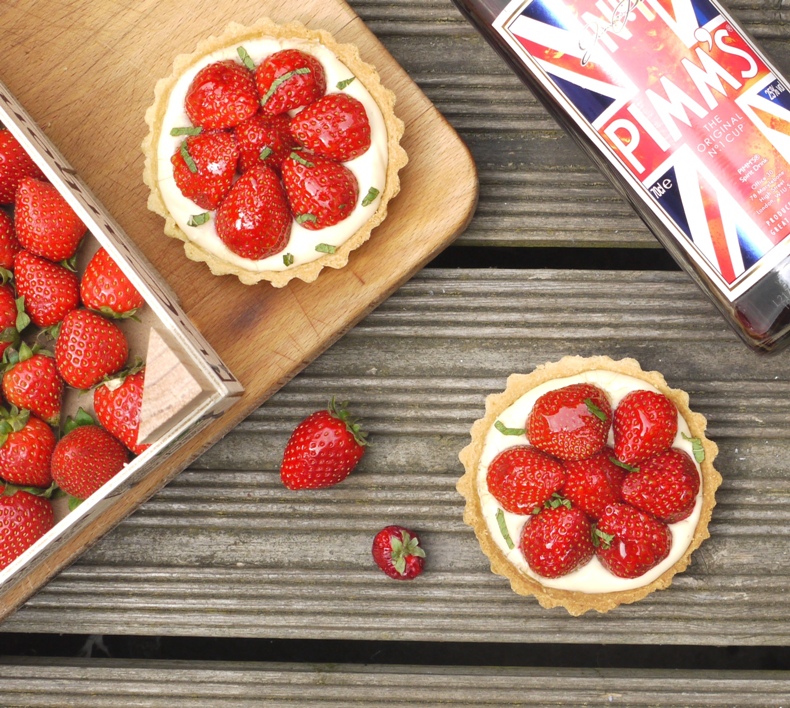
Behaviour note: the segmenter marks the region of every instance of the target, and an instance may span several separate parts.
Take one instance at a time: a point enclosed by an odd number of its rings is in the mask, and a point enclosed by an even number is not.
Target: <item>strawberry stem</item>
[[[329,414],[343,422],[348,430],[353,436],[359,445],[364,446],[369,444],[366,439],[367,433],[362,431],[356,418],[352,417],[347,409],[348,402],[337,403],[334,395],[330,400],[327,409]]]

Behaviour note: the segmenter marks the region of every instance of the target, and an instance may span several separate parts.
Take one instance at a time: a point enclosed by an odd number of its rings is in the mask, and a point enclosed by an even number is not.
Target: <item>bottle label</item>
[[[674,235],[677,242],[708,275],[729,301],[739,297],[790,253],[790,93],[784,81],[713,0],[513,0],[493,24],[535,78],[563,108],[650,209]]]

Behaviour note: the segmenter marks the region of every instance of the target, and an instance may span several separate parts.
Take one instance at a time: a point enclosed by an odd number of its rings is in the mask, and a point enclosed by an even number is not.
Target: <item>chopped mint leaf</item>
[[[303,75],[311,73],[311,69],[307,67],[301,67],[301,68],[288,72],[275,79],[266,93],[260,102],[263,107],[282,84],[297,75]]]
[[[516,547],[515,546],[507,528],[504,512],[500,507],[497,511],[496,516],[497,521],[501,533],[509,549],[512,550]]]
[[[336,85],[337,90],[342,91],[352,83],[356,78],[352,76],[352,77],[338,82]]]
[[[186,164],[190,172],[197,173],[198,169],[193,159],[188,150],[187,142],[183,141],[180,148],[180,153]]]
[[[295,219],[298,224],[302,224],[309,221],[309,222],[316,223],[317,219],[315,215],[308,213],[298,215]]]
[[[262,161],[266,160],[273,152],[273,150],[268,146],[264,146],[259,155],[259,159]]]
[[[242,45],[237,48],[237,52],[241,60],[245,67],[252,71],[256,70],[254,62],[247,51]]]
[[[684,439],[691,442],[693,455],[696,461],[699,463],[703,462],[705,458],[705,452],[700,438],[687,436],[685,433],[681,433],[683,438]]]
[[[376,199],[380,192],[377,188],[371,187],[361,203],[363,207],[369,205]]]
[[[295,151],[291,151],[290,158],[296,161],[305,166],[311,168],[315,165],[302,157]]]
[[[516,436],[525,435],[526,431],[522,428],[509,428],[504,425],[499,419],[495,423],[495,427],[497,431],[504,435],[511,436]]]
[[[286,267],[291,266],[294,262],[294,257],[293,255],[289,253],[285,253],[283,256],[283,260],[284,264]]]
[[[594,547],[602,547],[605,549],[609,549],[615,537],[613,534],[609,534],[602,531],[596,526],[593,526],[592,539]]]
[[[330,254],[336,253],[336,247],[330,244],[320,243],[315,247],[315,251]]]
[[[208,222],[211,216],[210,212],[204,212],[199,214],[190,216],[190,217],[186,225],[194,227],[202,225]]]
[[[624,469],[629,472],[639,472],[639,467],[632,466],[620,461],[615,456],[610,456],[609,459],[612,463]]]
[[[598,418],[603,422],[606,422],[607,418],[606,414],[599,408],[596,405],[591,398],[585,398],[584,401],[590,413]]]
[[[192,126],[186,127],[175,127],[170,130],[170,135],[174,137],[185,135],[190,136],[194,136],[198,135],[202,133],[202,127]]]

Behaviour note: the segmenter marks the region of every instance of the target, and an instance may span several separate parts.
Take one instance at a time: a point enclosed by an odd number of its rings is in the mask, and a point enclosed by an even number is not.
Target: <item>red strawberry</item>
[[[17,239],[12,219],[6,212],[0,209],[0,267],[9,270],[13,269],[15,255],[21,248]],[[0,131],[1,136],[3,131]]]
[[[0,355],[2,355],[8,347],[12,345],[17,346],[20,338],[20,330],[24,329],[29,323],[24,313],[20,311],[21,303],[15,299],[13,291],[9,285],[0,285]]]
[[[217,212],[216,227],[219,237],[232,252],[240,256],[255,260],[265,258],[283,250],[288,243],[292,222],[285,193],[275,172],[270,168],[261,164],[249,170],[237,180]]]
[[[489,491],[500,503],[506,511],[518,514],[531,514],[535,508],[543,504],[563,486],[566,474],[562,465],[559,461],[532,447],[522,445],[509,448],[498,454],[490,464],[487,474],[487,483]]]
[[[293,490],[322,488],[334,485],[344,480],[362,458],[366,448],[365,435],[351,417],[343,404],[336,405],[333,398],[327,409],[312,413],[295,428],[286,446],[280,471],[283,484],[289,489]]]
[[[26,250],[22,250],[17,255],[15,261],[15,279],[18,296],[24,297],[25,309],[33,323],[42,328],[49,327],[61,321],[66,314],[79,306],[79,282],[76,274],[64,267]]]
[[[326,92],[326,79],[323,67],[315,57],[295,49],[285,49],[270,55],[255,70],[255,79],[260,97],[263,112],[268,115],[275,115],[310,104],[319,99]]]
[[[258,96],[253,75],[247,68],[232,60],[226,60],[211,64],[201,69],[194,78],[187,92],[185,100],[185,110],[193,124],[208,129],[223,129],[235,126],[255,113],[258,108]]]
[[[360,156],[369,149],[371,142],[371,129],[365,109],[360,101],[344,93],[328,95],[305,108],[291,121],[291,131],[296,140],[314,153],[322,155],[339,162],[346,162]]]
[[[593,519],[599,518],[609,504],[621,501],[621,489],[626,471],[612,462],[614,451],[606,446],[603,451],[589,459],[564,462],[567,475],[562,493],[575,507],[579,508]]]
[[[256,114],[234,128],[241,155],[241,171],[246,171],[258,164],[263,163],[279,172],[283,161],[291,152],[296,143],[290,132],[290,118],[287,114],[272,116]]]
[[[10,204],[14,202],[16,190],[22,178],[28,176],[44,180],[44,175],[9,130],[2,129],[0,133],[0,204]]]
[[[111,317],[128,317],[136,313],[144,304],[144,299],[120,268],[104,248],[100,248],[90,260],[83,274],[80,284],[80,296],[85,307]]]
[[[87,229],[80,219],[54,186],[31,177],[26,177],[21,180],[17,189],[15,201],[15,222],[17,237],[22,247],[38,255],[53,261],[69,260],[76,252],[77,248]]]
[[[425,552],[420,546],[420,540],[414,532],[397,525],[392,525],[384,528],[375,536],[372,547],[372,553],[374,560],[380,569],[391,578],[398,580],[410,580],[421,574],[424,568]]]
[[[641,511],[626,504],[610,504],[597,522],[596,537],[600,541],[595,553],[605,568],[618,577],[629,578],[639,577],[665,559],[669,553],[672,541],[671,533],[666,525]]]
[[[206,210],[216,210],[231,188],[239,159],[239,148],[232,134],[221,132],[211,132],[187,137],[171,158],[175,182],[184,197],[191,200],[199,207]]]
[[[614,433],[614,447],[617,458],[630,465],[638,463],[669,448],[677,435],[678,413],[673,403],[663,394],[645,390],[637,390],[628,394],[621,400],[614,413],[613,429]]]
[[[104,429],[97,425],[84,424],[71,430],[56,444],[52,458],[52,475],[54,480],[62,490],[78,499],[86,499],[123,469],[128,461],[128,453],[124,445]]]
[[[342,221],[353,211],[358,199],[358,183],[353,173],[343,165],[318,155],[293,152],[282,166],[283,179],[291,210],[297,222],[308,230],[318,230]]]
[[[128,347],[125,336],[116,323],[88,310],[78,309],[67,314],[62,323],[55,347],[55,357],[58,370],[65,382],[78,389],[89,389],[105,377],[118,371],[125,365],[128,354]]]
[[[623,483],[622,492],[623,501],[652,515],[668,524],[674,523],[688,517],[693,510],[700,485],[700,477],[694,462],[684,451],[671,449],[641,462],[638,472],[629,473]]]
[[[15,490],[7,486],[0,486],[0,570],[6,567],[54,526],[54,511],[49,500],[25,491]]]
[[[29,411],[12,408],[10,412],[0,408],[0,477],[7,482],[15,485],[47,488],[52,484],[51,459],[56,442],[55,436],[49,425],[35,416],[31,416]]]
[[[592,559],[595,550],[592,539],[592,527],[584,512],[579,509],[560,504],[553,508],[543,508],[535,515],[530,515],[523,529],[520,548],[530,568],[541,577],[554,578],[563,576],[584,565]]]
[[[606,393],[593,384],[577,383],[550,391],[539,397],[527,419],[527,437],[530,443],[543,451],[565,460],[576,460],[590,457],[604,448],[611,423],[611,408]]]
[[[58,426],[60,419],[61,401],[64,387],[64,383],[57,370],[55,361],[51,354],[33,349],[23,342],[19,351],[9,350],[4,357],[6,368],[2,380],[2,390],[7,401],[18,408],[29,410],[52,426]]]
[[[151,445],[137,443],[140,421],[140,414],[143,395],[145,368],[135,369],[127,375],[110,380],[98,386],[94,391],[94,409],[99,423],[122,442],[136,455],[142,454]]]

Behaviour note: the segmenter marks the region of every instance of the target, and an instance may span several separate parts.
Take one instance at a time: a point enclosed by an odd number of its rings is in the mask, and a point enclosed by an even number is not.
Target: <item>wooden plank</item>
[[[67,659],[0,659],[3,681],[0,687],[0,700],[5,707],[90,708],[109,704],[153,708],[247,706],[316,706],[338,708],[392,705],[405,707],[434,708],[449,705],[480,706],[558,706],[581,705],[659,706],[668,708],[686,706],[722,707],[738,705],[752,708],[786,706],[790,671],[724,671],[450,667],[428,666],[380,666],[210,662]]]
[[[787,421],[790,397],[785,357],[761,358],[744,347],[687,277],[680,273],[426,270],[410,282],[55,581],[2,626],[3,631],[88,633],[443,641],[733,645],[778,645],[790,642],[790,624],[785,599],[790,582],[790,483],[785,475],[790,443]],[[691,394],[692,407],[709,418],[709,434],[721,447],[717,465],[724,477],[711,529],[712,536],[694,556],[690,570],[676,577],[671,589],[607,614],[569,618],[565,610],[542,610],[534,600],[514,596],[505,580],[492,575],[471,531],[461,522],[462,500],[453,487],[462,470],[457,457],[488,393],[503,389],[507,375],[567,354],[633,356]],[[350,399],[370,431],[373,444],[357,471],[340,486],[315,492],[289,493],[279,482],[278,465],[289,431],[309,412],[325,404],[331,395]],[[426,574],[409,585],[388,580],[370,562],[370,542],[378,528],[397,521],[420,531],[429,556]]]

